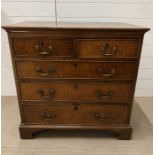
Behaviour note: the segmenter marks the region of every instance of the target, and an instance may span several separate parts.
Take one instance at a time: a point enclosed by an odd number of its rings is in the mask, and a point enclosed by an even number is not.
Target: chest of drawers
[[[17,24],[2,27],[7,31],[9,40],[13,65],[19,104],[21,117],[20,134],[23,139],[33,138],[36,133],[48,130],[100,130],[114,132],[118,137],[118,139],[130,139],[131,135],[130,118],[138,69],[142,44],[144,33],[150,29],[135,26],[123,23],[65,23],[39,22],[25,22]]]

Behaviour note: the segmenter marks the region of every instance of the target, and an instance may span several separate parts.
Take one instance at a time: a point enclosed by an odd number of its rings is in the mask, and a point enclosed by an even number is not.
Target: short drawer
[[[131,100],[132,86],[132,82],[101,82],[95,81],[97,82],[82,80],[84,81],[69,81],[65,80],[67,81],[57,81],[35,82],[22,82],[20,83],[21,97],[22,100],[42,100],[46,101],[51,100],[91,100],[115,102],[122,102],[129,101]]]
[[[138,39],[131,40],[123,39],[79,39],[78,42],[78,51],[79,57],[84,58],[138,58],[139,54],[140,42]]]
[[[23,113],[24,117],[24,123],[27,124],[61,124],[84,125],[105,125],[120,124],[127,123],[128,107],[127,105],[110,105],[94,104],[90,104],[86,103],[88,104],[79,104],[78,106],[72,105],[58,105],[60,104],[54,105],[46,105],[48,104],[40,105],[24,105],[22,108]]]
[[[17,61],[16,63],[17,73],[19,78],[69,78],[99,78],[107,80],[111,80],[113,79],[120,80],[135,79],[136,74],[137,64],[136,62],[88,62],[68,61],[21,61]]]
[[[74,53],[73,44],[73,39],[62,39],[42,38],[14,38],[16,39],[12,39],[13,49],[15,57],[16,56],[23,56],[40,57],[73,57]]]

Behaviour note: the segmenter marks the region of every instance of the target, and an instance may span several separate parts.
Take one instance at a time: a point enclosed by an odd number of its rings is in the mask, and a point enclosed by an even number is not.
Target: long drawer
[[[24,119],[24,123],[27,124],[66,124],[79,125],[107,125],[118,124],[122,124],[127,122],[128,109],[128,105],[115,105],[87,104],[82,104],[77,106],[73,105],[58,105],[60,104],[54,105],[50,105],[44,104],[46,105],[23,105],[22,109],[23,111]]]
[[[23,56],[40,57],[44,58],[51,57],[49,58],[56,57],[73,57],[74,53],[74,50],[73,39],[67,38],[68,39],[64,39],[44,38],[14,38],[16,39],[12,39],[13,50],[14,52],[13,54],[16,56]]]
[[[56,81],[36,82],[38,81],[32,82],[22,82],[20,83],[21,99],[24,100],[96,100],[100,101],[119,102],[124,102],[129,101],[131,100],[132,90],[132,86],[133,86],[132,82],[103,82],[95,81],[97,82],[91,81],[84,81],[86,80],[80,81],[68,81],[64,80],[66,81]]]
[[[138,39],[78,39],[78,51],[79,57],[84,58],[121,58],[136,58],[139,56],[139,52],[140,42]]]
[[[28,78],[26,77],[35,78],[85,78],[100,78],[108,80],[113,79],[119,80],[134,79],[136,74],[137,64],[137,63],[133,61],[131,62],[107,62],[99,61],[95,62],[87,61],[89,62],[79,61],[17,61],[16,64],[17,71],[18,77],[23,78]]]

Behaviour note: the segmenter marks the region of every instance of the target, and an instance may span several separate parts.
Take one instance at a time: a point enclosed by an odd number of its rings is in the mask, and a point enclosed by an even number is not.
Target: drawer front
[[[50,61],[17,61],[16,64],[17,72],[18,76],[22,78],[26,77],[39,78],[89,78],[101,78],[107,80],[114,79],[119,80],[130,79],[134,79],[136,74],[137,64],[138,63],[132,62],[80,62],[72,61],[74,62]]]
[[[127,123],[128,106],[126,105],[111,105],[91,104],[71,105],[50,105],[44,104],[46,105],[27,105],[23,106],[24,122],[26,124],[59,124],[86,125],[102,125],[108,124],[106,125],[118,124]]]
[[[139,50],[140,44],[139,40],[131,40],[121,39],[117,40],[109,39],[82,39],[78,40],[78,49],[79,57],[84,58],[135,58],[139,56]]]
[[[129,101],[131,98],[132,87],[132,83],[130,82],[87,82],[89,81],[77,82],[56,81],[50,82],[51,81],[47,82],[22,82],[20,83],[21,97],[22,100],[71,100],[93,100],[115,102],[122,102]]]
[[[72,57],[74,52],[73,45],[73,39],[57,39],[47,38],[43,39],[31,38],[18,38],[16,39],[12,39],[13,47],[14,51],[14,55],[19,56],[23,56],[40,57]]]

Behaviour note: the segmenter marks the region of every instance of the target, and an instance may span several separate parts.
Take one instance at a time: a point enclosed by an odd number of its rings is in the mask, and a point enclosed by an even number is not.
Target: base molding
[[[97,130],[106,131],[114,133],[119,140],[127,140],[131,139],[132,129],[130,126],[131,125],[127,125],[111,126],[83,126],[67,125],[63,125],[65,126],[59,125],[27,125],[21,124],[19,127],[20,135],[21,139],[31,139],[35,138],[36,135],[42,132],[51,130]]]

